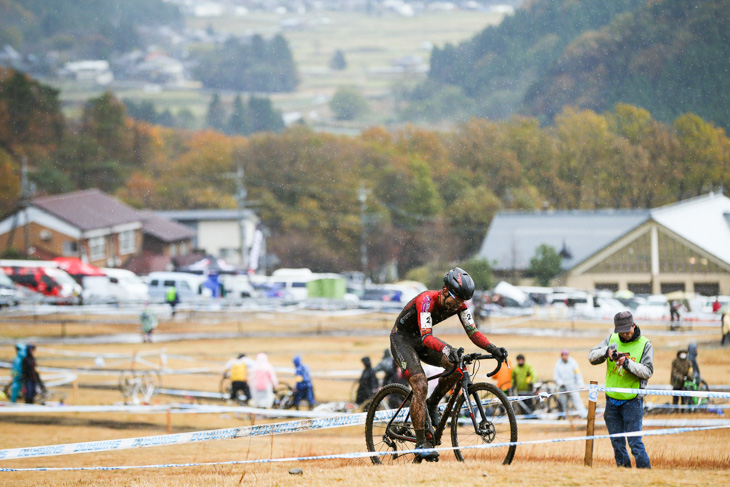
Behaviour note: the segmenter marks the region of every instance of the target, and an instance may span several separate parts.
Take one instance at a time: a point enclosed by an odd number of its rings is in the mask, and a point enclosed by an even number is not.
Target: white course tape
[[[674,396],[687,397],[713,398],[720,399],[730,399],[730,392],[695,391],[677,390],[656,390],[644,389],[622,388],[611,388],[600,386],[596,386],[590,385],[589,391],[595,390],[597,392],[613,392],[633,394],[644,395]]]
[[[496,448],[512,446],[529,445],[605,439],[623,437],[648,436],[657,436],[729,428],[729,426],[715,426],[695,428],[678,428],[600,435],[514,442],[492,443],[455,447],[446,447],[405,450],[390,452],[360,452],[324,455],[304,457],[295,457],[252,460],[174,464],[141,465],[133,466],[63,467],[9,468],[0,468],[0,472],[49,471],[101,471],[168,468],[202,466],[280,463],[300,461],[339,459],[354,459],[389,455],[394,454],[413,454],[419,452],[445,451]]]
[[[281,423],[269,424],[165,435],[114,440],[89,442],[0,450],[0,460],[33,457],[65,455],[71,454],[173,445],[236,438],[265,436],[313,430],[333,428],[363,424],[365,420],[365,413],[360,414],[332,416],[327,418],[308,419]]]
[[[357,413],[331,416],[327,417],[271,424],[176,434],[102,441],[0,450],[0,460],[19,458],[63,455],[88,452],[94,452],[159,446],[225,439],[264,436],[359,425],[365,422],[366,413]],[[636,391],[643,393],[657,392],[661,395],[672,395],[672,393],[687,392],[691,394],[713,394],[709,397],[730,397],[729,393],[710,393],[698,391],[655,391],[636,389],[622,389],[591,386],[591,391],[604,390],[611,390],[619,392]],[[380,421],[392,417],[394,410],[377,412],[376,419]],[[408,413],[408,409],[404,408],[400,414],[404,415]]]
[[[136,414],[161,413],[169,411],[173,414],[209,414],[232,413],[251,414],[259,416],[282,418],[287,417],[310,418],[327,418],[332,417],[332,412],[305,411],[257,408],[244,406],[227,406],[184,404],[150,405],[62,405],[55,406],[39,405],[11,404],[3,407],[0,403],[0,414],[22,413],[23,414],[92,412],[103,413],[120,412]]]

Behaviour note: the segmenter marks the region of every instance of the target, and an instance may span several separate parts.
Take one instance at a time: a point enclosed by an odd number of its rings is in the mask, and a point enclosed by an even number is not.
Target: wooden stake
[[[171,420],[171,409],[169,408],[168,407],[166,415],[167,429],[167,434],[171,434],[172,433]]]
[[[596,403],[596,399],[591,397],[590,391],[589,393],[589,404],[587,420],[586,436],[593,436],[594,434]],[[592,467],[593,453],[593,444],[594,440],[586,440],[585,456],[584,463],[585,466]],[[597,386],[597,381],[590,381],[591,386]]]

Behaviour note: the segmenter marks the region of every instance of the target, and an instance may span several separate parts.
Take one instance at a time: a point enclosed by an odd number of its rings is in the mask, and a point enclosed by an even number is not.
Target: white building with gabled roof
[[[720,193],[708,194],[650,210],[613,210],[516,213],[503,212],[496,215],[478,255],[491,261],[496,274],[506,276],[520,276],[520,282],[531,282],[523,276],[539,245],[548,244],[563,254],[563,275],[556,279],[560,284],[583,289],[627,289],[637,293],[666,293],[674,291],[696,292],[705,295],[730,294],[730,199]]]

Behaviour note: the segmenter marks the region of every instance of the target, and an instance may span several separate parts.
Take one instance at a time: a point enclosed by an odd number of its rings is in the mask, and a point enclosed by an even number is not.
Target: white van
[[[219,282],[223,285],[226,299],[236,302],[239,302],[243,299],[253,297],[255,293],[255,291],[248,276],[244,274],[235,275],[229,274],[221,274],[219,277]]]
[[[268,281],[276,286],[280,286],[284,291],[285,295],[289,298],[297,300],[305,300],[308,296],[307,283],[319,277],[309,269],[303,268],[282,268],[274,271]]]
[[[132,271],[114,268],[101,268],[108,278],[110,283],[110,291],[116,302],[144,302],[150,299],[149,288],[146,282]]]
[[[180,302],[186,302],[197,301],[200,297],[200,285],[205,281],[202,277],[196,274],[177,272],[152,272],[147,277],[147,281],[150,300],[156,302],[164,302],[168,288],[174,285],[177,290],[178,298]]]

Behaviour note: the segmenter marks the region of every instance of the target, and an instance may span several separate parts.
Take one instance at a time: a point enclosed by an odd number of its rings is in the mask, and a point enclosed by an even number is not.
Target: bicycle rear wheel
[[[472,384],[469,390],[469,396],[474,410],[472,411],[478,427],[478,432],[474,428],[463,394],[457,399],[451,421],[451,431],[452,443],[454,447],[462,447],[513,442],[517,442],[517,425],[514,412],[508,399],[501,390],[492,384],[486,383]],[[514,457],[516,445],[495,447],[459,449],[453,450],[458,461],[498,461],[504,464],[510,464]],[[483,406],[484,415],[483,417],[475,401],[480,401]]]
[[[382,388],[373,399],[367,411],[365,433],[368,452],[398,452],[415,448],[415,434],[413,429],[409,412],[401,412],[397,418],[387,428],[394,411],[389,414],[385,411],[398,409],[402,404],[404,408],[410,408],[410,399],[405,402],[410,392],[409,388],[400,384],[391,384]],[[373,464],[391,464],[413,462],[414,454],[404,454],[394,453],[386,455],[370,457]],[[411,441],[395,438],[394,435],[404,436],[413,439]]]

